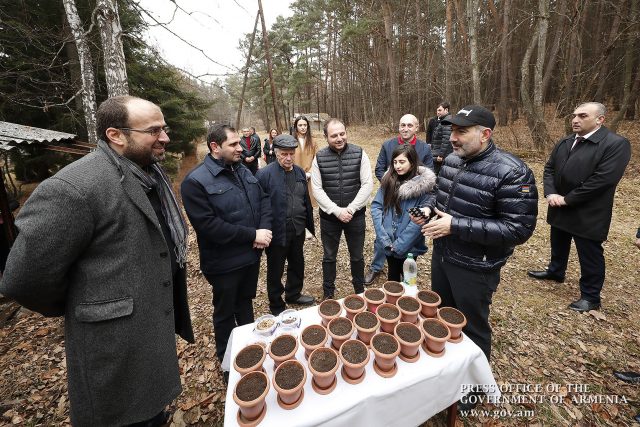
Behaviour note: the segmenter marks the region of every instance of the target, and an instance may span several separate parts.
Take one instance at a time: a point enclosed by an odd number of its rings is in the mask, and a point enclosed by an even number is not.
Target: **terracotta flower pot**
[[[388,281],[384,283],[382,288],[386,296],[386,302],[388,303],[395,304],[399,297],[405,293],[404,288],[400,282],[394,281]]]
[[[345,309],[347,318],[352,321],[355,315],[366,310],[366,303],[363,297],[358,295],[354,294],[344,298],[343,305]]]
[[[339,317],[330,321],[328,325],[328,332],[331,338],[331,345],[334,350],[339,351],[341,346],[346,340],[350,339],[354,331],[354,327],[352,322],[348,319],[343,317]]]
[[[364,312],[362,313],[358,313],[354,318],[354,324],[357,331],[357,338],[361,341],[366,345],[369,346],[372,337],[377,333],[380,326],[380,323],[376,315],[370,312]],[[368,327],[365,325],[369,325]]]
[[[396,358],[400,353],[400,345],[397,339],[393,335],[383,332],[381,332],[373,336],[371,343],[371,347],[375,355],[374,369],[378,375],[387,378],[393,377],[397,372],[397,367]]]
[[[400,320],[401,313],[397,306],[393,304],[389,303],[384,303],[379,306],[376,313],[381,325],[381,330],[389,334],[393,334],[394,329]]]
[[[305,359],[308,359],[312,351],[316,349],[324,346],[328,339],[328,335],[327,330],[322,326],[317,324],[313,324],[306,327],[302,332],[300,336],[300,341],[305,350]]]
[[[423,339],[423,335],[420,329],[414,323],[408,322],[400,322],[395,328],[394,335],[400,344],[400,353],[399,357],[405,362],[412,363],[420,359],[420,355],[419,349]]]
[[[337,352],[330,348],[322,347],[313,351],[309,358],[308,367],[313,377],[312,382],[312,388],[319,394],[329,394],[334,390],[337,384],[336,372],[339,366],[339,360]]]
[[[235,370],[242,376],[254,371],[262,371],[264,361],[266,357],[266,352],[265,348],[258,344],[253,344],[246,347],[239,352],[234,359],[233,365]]]
[[[423,348],[425,352],[433,357],[442,357],[445,352],[445,345],[450,337],[450,331],[446,324],[438,319],[426,319],[422,322],[422,326],[421,328],[424,335],[424,343]]]
[[[339,302],[335,300],[331,299],[327,299],[318,306],[318,310],[319,314],[322,319],[321,323],[326,328],[329,322],[329,321],[340,316],[342,309]]]
[[[289,360],[280,364],[276,370],[273,377],[273,386],[278,394],[277,401],[280,407],[287,410],[293,409],[299,406],[303,399],[304,395],[304,387],[306,380],[306,370],[302,364],[296,360]]]
[[[364,293],[364,298],[367,304],[367,308],[370,312],[375,313],[379,305],[383,304],[385,301],[385,293],[380,289],[367,289]]]
[[[234,389],[233,398],[235,403],[239,406],[239,410],[237,414],[237,421],[240,426],[254,426],[260,423],[266,414],[266,408],[265,399],[269,390],[269,380],[266,374],[260,371],[255,371],[246,375],[239,380]]]
[[[419,301],[415,298],[411,296],[401,296],[398,300],[396,304],[401,312],[401,322],[407,322],[416,324],[418,321],[418,316],[421,310],[421,306]]]
[[[287,334],[283,334],[274,339],[271,344],[269,350],[269,354],[274,361],[274,368],[276,368],[283,362],[289,360],[294,359],[298,348],[298,340],[293,335]]]
[[[430,290],[422,290],[417,293],[417,298],[421,305],[421,315],[425,318],[436,318],[438,306],[441,304],[441,299],[439,295],[435,292]]]
[[[358,384],[364,380],[366,373],[365,369],[370,358],[369,351],[366,345],[360,341],[356,340],[347,340],[341,347],[340,352],[340,356],[343,366],[341,372],[343,379],[350,384]]]
[[[462,330],[467,323],[466,318],[463,313],[456,309],[451,307],[440,307],[438,311],[437,317],[448,327],[451,333],[451,336],[448,342],[457,343],[461,342],[463,338],[462,334]]]

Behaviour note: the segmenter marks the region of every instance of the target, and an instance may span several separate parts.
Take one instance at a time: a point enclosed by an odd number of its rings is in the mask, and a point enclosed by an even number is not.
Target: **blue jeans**
[[[376,272],[381,272],[384,267],[386,259],[386,256],[383,248],[379,246],[379,241],[377,238],[374,243],[374,252],[372,261],[370,266],[370,270]]]

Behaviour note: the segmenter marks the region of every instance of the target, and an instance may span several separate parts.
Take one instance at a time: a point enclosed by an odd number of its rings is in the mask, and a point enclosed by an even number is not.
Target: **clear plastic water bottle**
[[[409,253],[406,259],[403,264],[403,280],[407,285],[412,286],[417,286],[417,264],[413,257],[413,253]]]

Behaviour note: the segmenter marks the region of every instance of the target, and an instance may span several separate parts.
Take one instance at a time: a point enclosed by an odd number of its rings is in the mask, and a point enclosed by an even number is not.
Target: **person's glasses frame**
[[[160,127],[154,127],[147,129],[136,129],[124,127],[122,127],[116,128],[123,131],[129,131],[145,133],[152,136],[156,137],[160,135],[163,131],[168,135],[171,131],[170,127],[168,126],[164,126]]]

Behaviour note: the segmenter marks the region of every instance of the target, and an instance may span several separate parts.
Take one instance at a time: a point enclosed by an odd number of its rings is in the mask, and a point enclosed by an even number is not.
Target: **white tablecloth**
[[[407,363],[397,358],[398,372],[393,378],[383,378],[376,374],[373,368],[374,355],[370,349],[370,361],[366,368],[366,378],[359,384],[353,386],[342,379],[339,368],[336,375],[338,383],[336,389],[328,395],[319,395],[311,387],[312,376],[308,369],[303,401],[298,407],[292,410],[282,410],[276,400],[277,394],[273,387],[272,379],[274,371],[272,359],[267,355],[264,366],[270,381],[270,389],[266,399],[267,410],[265,418],[258,426],[354,426],[412,426],[420,424],[460,399],[463,394],[462,384],[480,384],[495,385],[489,389],[496,391],[490,395],[500,395],[488,362],[479,347],[465,336],[462,342],[457,344],[447,343],[445,355],[440,358],[433,358],[420,349],[421,357],[416,363]],[[255,341],[252,324],[235,328],[232,333],[222,366],[227,371],[236,354],[249,343]],[[236,417],[238,408],[233,399],[234,388],[241,375],[231,368],[225,404],[225,426],[237,426]],[[310,324],[319,323],[318,307],[314,306],[300,311],[302,321],[299,331]],[[307,363],[304,357],[304,349],[300,344],[296,357],[307,368]]]

